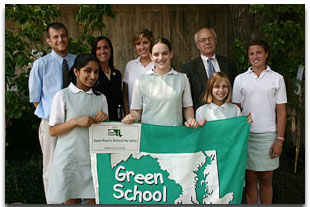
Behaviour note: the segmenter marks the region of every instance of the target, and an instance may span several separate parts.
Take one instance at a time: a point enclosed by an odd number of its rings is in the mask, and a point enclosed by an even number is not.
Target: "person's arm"
[[[232,103],[236,104],[240,109],[242,111],[241,103],[242,99],[241,86],[240,79],[238,79],[239,75],[234,82],[232,92]]]
[[[183,110],[184,117],[186,121],[185,121],[184,125],[187,127],[193,128],[197,128],[198,126],[198,124],[194,117],[194,110],[192,106],[188,107],[184,107]]]
[[[273,158],[279,157],[281,155],[282,151],[282,147],[284,140],[283,140],[284,138],[286,122],[286,104],[278,104],[276,105],[277,127],[277,137],[275,141],[270,150],[270,156]]]
[[[40,72],[39,68],[43,67],[41,63],[40,65],[40,61],[36,60],[34,63],[29,76],[29,80],[28,84],[29,88],[29,99],[34,105],[36,107],[38,106],[41,100],[42,79],[42,75]]]
[[[182,103],[183,105],[183,115],[186,121],[184,123],[185,126],[188,127],[193,128],[197,128],[198,126],[198,124],[194,117],[195,117],[192,98],[191,93],[190,84],[186,74],[184,74],[184,76],[186,80]]]
[[[278,137],[282,137],[283,138],[285,133],[286,121],[286,104],[278,104],[276,105],[277,121],[277,135]]]
[[[135,122],[137,122],[141,120],[141,116],[142,110],[130,110],[130,113],[127,115],[122,119],[122,123],[127,124],[131,124]]]
[[[204,126],[207,121],[208,120],[204,119],[201,113],[202,108],[200,106],[196,111],[196,117],[195,115],[196,120],[198,123],[198,125],[202,127],[203,126]]]
[[[64,123],[58,124],[54,126],[49,126],[49,132],[51,136],[58,136],[63,134],[71,130],[77,126],[85,127],[89,127],[94,123],[94,119],[91,117],[87,115],[84,116],[75,118],[68,121]]]
[[[130,113],[129,106],[129,101],[128,88],[128,84],[124,82],[123,83],[123,88],[122,95],[123,107],[125,115],[129,114]]]

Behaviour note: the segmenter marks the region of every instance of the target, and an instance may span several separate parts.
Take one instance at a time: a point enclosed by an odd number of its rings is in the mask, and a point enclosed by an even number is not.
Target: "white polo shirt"
[[[183,108],[193,106],[191,95],[190,86],[189,81],[185,74],[179,73],[172,69],[166,74],[162,75],[153,72],[153,70],[148,71],[146,74],[140,76],[136,81],[133,90],[133,97],[132,102],[131,109],[138,110],[142,109],[142,113],[141,122],[143,123],[159,125],[172,126],[178,126],[183,125]]]
[[[130,108],[132,100],[132,92],[135,80],[142,74],[145,74],[147,71],[152,69],[153,67],[154,69],[154,63],[152,62],[150,62],[145,68],[140,61],[140,57],[141,59],[140,55],[137,59],[132,60],[128,62],[125,68],[125,73],[123,82],[125,82],[128,86],[128,92],[129,104],[129,108]]]
[[[253,72],[251,67],[245,72],[237,76],[234,82],[232,102],[237,103],[241,103],[242,113],[244,115],[252,114],[253,122],[251,126],[251,132],[256,133],[272,132],[277,130],[276,123],[276,104],[282,104],[287,103],[286,89],[284,80],[283,76],[276,72],[272,70],[267,65],[267,69],[262,72],[259,77]]]
[[[196,111],[196,120],[198,121],[202,120],[211,121],[225,119],[241,116],[241,112],[239,107],[236,105],[232,103],[225,103],[219,106],[212,102],[209,104],[205,104],[199,107]]]
[[[55,95],[52,102],[51,109],[50,117],[49,122],[49,126],[54,126],[65,122],[65,107],[66,109],[64,98],[64,94],[63,90],[59,90]],[[69,90],[74,93],[84,93],[91,94],[95,96],[96,96],[91,89],[89,91],[85,92],[82,90],[78,88],[71,82],[69,86],[68,87]],[[108,106],[106,98],[103,94],[98,95],[102,97],[103,104],[103,108],[102,111],[108,115]]]

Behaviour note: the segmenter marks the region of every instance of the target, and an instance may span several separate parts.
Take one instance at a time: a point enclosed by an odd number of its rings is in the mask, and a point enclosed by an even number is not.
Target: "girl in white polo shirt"
[[[133,95],[130,114],[129,114],[123,118],[122,123],[129,124],[138,121],[149,124],[169,126],[178,126],[183,125],[183,114],[185,119],[185,126],[193,128],[197,128],[198,124],[194,118],[194,113],[192,100],[190,91],[190,87],[188,79],[185,74],[179,73],[171,68],[171,60],[173,56],[173,52],[169,41],[164,38],[160,38],[155,41],[151,49],[151,58],[155,65],[153,69],[142,75],[136,80],[133,90]]]
[[[258,192],[257,183],[259,183],[259,190],[260,202],[263,204],[271,204],[273,191],[272,186],[272,182],[273,170],[277,169],[279,165],[279,156],[281,155],[284,138],[286,119],[286,106],[287,100],[285,84],[283,77],[279,74],[271,69],[266,63],[269,48],[265,41],[261,40],[252,40],[248,46],[248,54],[249,60],[252,66],[245,72],[237,76],[234,82],[233,93],[233,102],[240,106],[243,114],[252,113],[253,121],[251,127],[248,145],[248,153],[245,188],[247,204],[257,204],[258,200]]]
[[[210,121],[231,118],[241,116],[241,112],[240,108],[236,105],[231,103],[232,91],[231,83],[228,78],[223,72],[217,72],[212,74],[208,81],[206,85],[205,94],[203,98],[203,105],[198,108],[196,112],[196,119],[201,127],[203,125],[207,122],[205,121]],[[251,121],[251,116],[249,116],[249,121]]]

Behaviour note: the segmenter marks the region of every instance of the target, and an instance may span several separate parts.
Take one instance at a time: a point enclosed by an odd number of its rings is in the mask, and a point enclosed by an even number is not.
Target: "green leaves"
[[[43,33],[47,25],[54,19],[59,16],[60,12],[54,5],[33,5],[19,4],[15,5],[11,4],[12,5],[6,5],[5,14],[6,21],[5,40],[5,76],[6,92],[5,96],[6,118],[6,124],[9,125],[11,119],[18,119],[27,111],[33,110],[32,106],[29,102],[28,93],[28,77],[31,66],[31,64],[34,60],[32,53],[33,48],[38,51],[39,47],[42,51],[41,41],[43,37]]]
[[[239,73],[243,72],[248,69],[247,58],[246,44],[245,42],[238,39],[235,39],[233,43],[233,57],[237,65],[237,68]]]
[[[91,33],[95,31],[95,30],[99,30],[100,31],[106,27],[105,23],[104,22],[104,17],[110,17],[114,18],[114,14],[110,5],[81,5],[80,8],[79,12],[77,16],[77,20],[78,22],[83,24],[84,32],[85,33]]]
[[[77,15],[77,22],[81,24],[83,29],[82,33],[78,40],[78,41],[82,42],[85,40],[91,46],[94,39],[93,35],[95,31],[97,31],[101,33],[104,28],[106,28],[106,24],[104,22],[105,18],[114,18],[115,16],[113,11],[111,5],[101,5],[98,4],[94,5],[81,5],[80,8],[79,12]]]

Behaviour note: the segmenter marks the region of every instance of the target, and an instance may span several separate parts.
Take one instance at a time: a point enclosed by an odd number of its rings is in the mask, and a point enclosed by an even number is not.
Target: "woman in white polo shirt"
[[[257,204],[259,195],[261,204],[271,204],[273,191],[272,186],[272,182],[273,170],[277,169],[279,165],[279,156],[281,155],[286,123],[286,106],[287,100],[285,83],[282,75],[272,70],[266,63],[269,48],[265,41],[261,40],[252,40],[248,46],[248,54],[249,60],[252,66],[245,72],[237,76],[234,82],[233,93],[233,102],[241,107],[243,116],[252,113],[253,122],[251,126],[250,135],[248,145],[248,154],[245,185],[246,198],[248,204]],[[257,183],[259,183],[259,194],[258,192]]]
[[[154,65],[150,57],[150,48],[152,44],[153,40],[153,36],[152,32],[146,29],[143,29],[143,30],[137,33],[134,38],[134,43],[136,51],[139,56],[135,59],[128,62],[125,69],[125,73],[123,83],[123,106],[125,114],[129,114],[129,111],[132,99],[132,89],[135,81],[137,77],[154,67]]]
[[[151,58],[155,65],[155,67],[151,70],[137,78],[133,88],[133,94],[130,113],[122,120],[123,123],[128,124],[138,121],[149,124],[169,126],[178,126],[183,125],[183,114],[185,119],[185,126],[193,128],[197,128],[198,124],[194,118],[194,112],[190,89],[189,81],[185,74],[179,73],[171,68],[171,60],[173,56],[173,53],[170,42],[164,38],[156,39],[151,49]]]

